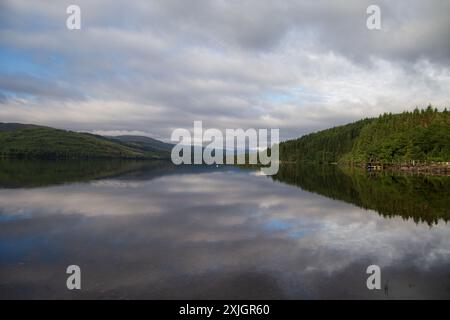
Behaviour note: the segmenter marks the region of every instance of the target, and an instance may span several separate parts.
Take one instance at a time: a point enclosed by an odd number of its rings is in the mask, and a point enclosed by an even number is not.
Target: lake
[[[162,162],[116,161],[50,161],[0,160],[0,298],[130,299],[383,299],[450,298],[450,227],[447,222],[450,217],[450,177],[411,176],[386,173],[370,173],[327,166],[282,165],[276,177],[261,176],[257,169],[231,167],[177,166]],[[66,268],[70,265],[80,265],[82,289],[70,291],[66,287]],[[381,290],[367,290],[368,265],[378,265],[381,269]]]

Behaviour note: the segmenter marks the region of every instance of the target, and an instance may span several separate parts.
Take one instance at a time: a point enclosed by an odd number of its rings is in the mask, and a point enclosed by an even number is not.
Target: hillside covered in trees
[[[384,114],[376,118],[361,120],[347,125],[341,126],[310,134],[297,139],[284,142],[280,144],[280,160],[286,162],[297,162],[302,161],[306,162],[329,163],[337,162],[351,164],[363,164],[371,162],[386,164],[437,162],[443,162],[450,161],[450,113],[446,110],[440,111],[431,106],[423,110],[416,109],[411,112],[404,112],[400,114]]]
[[[85,133],[61,130],[43,126],[0,123],[0,158],[23,158],[46,159],[84,159],[88,158],[133,159],[161,159],[170,157],[170,151],[166,150],[162,150],[159,146],[152,149],[151,143],[128,141]]]

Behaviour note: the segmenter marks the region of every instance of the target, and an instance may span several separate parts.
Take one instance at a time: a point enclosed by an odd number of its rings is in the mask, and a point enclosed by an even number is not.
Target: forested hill
[[[33,125],[11,124],[0,123],[0,157],[5,158],[14,158],[18,157],[23,158],[56,159],[62,158],[69,159],[104,158],[151,159],[161,159],[170,157],[170,150],[150,149],[147,145],[134,143],[100,136],[87,133],[81,133]]]
[[[300,138],[280,143],[280,160],[292,162],[298,161],[317,162],[337,162],[339,159],[352,150],[353,146],[363,127],[364,127],[372,121],[371,119],[365,119],[346,125],[337,127],[306,135]]]
[[[426,109],[422,110],[417,109],[412,112],[406,112],[399,114],[384,114],[376,118],[361,120],[350,124],[329,129],[304,136],[298,139],[287,141],[280,144],[280,161],[301,161],[325,163],[340,162],[363,164],[369,162],[378,162],[386,164],[392,164],[416,161],[421,162],[425,161],[436,162],[450,161],[450,113],[446,110],[440,111],[430,106]]]

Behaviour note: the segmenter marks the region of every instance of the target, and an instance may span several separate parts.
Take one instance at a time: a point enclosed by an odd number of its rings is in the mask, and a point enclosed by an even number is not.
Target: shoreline
[[[301,162],[303,161],[280,161],[280,165],[287,164],[323,165],[332,165],[344,168],[357,168],[363,170],[367,172],[397,172],[415,174],[426,174],[435,175],[450,176],[450,162],[435,163],[429,164],[418,165],[400,164],[379,164],[371,166],[367,164],[353,163],[352,164],[346,163],[339,163],[335,162],[327,163]]]
[[[411,173],[423,174],[444,175],[450,175],[450,164],[433,164],[429,165],[414,165],[416,166],[408,165],[397,165],[387,166],[384,170],[396,171],[400,172]]]

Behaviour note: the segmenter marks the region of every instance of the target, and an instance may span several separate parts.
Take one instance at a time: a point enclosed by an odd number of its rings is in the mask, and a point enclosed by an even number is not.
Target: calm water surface
[[[233,168],[177,167],[158,162],[113,162],[103,163],[0,161],[0,298],[108,298],[119,299],[142,298],[167,299],[181,298],[226,299],[240,298],[313,299],[342,298],[347,299],[450,298],[450,227],[446,222],[450,215],[450,182],[448,177],[416,177],[343,171],[334,167],[305,168],[298,166],[284,166],[275,178],[260,176],[257,170]],[[82,291],[66,290],[66,267],[73,264],[80,265],[82,272]],[[382,268],[382,290],[369,291],[366,286],[366,267],[373,263]]]

